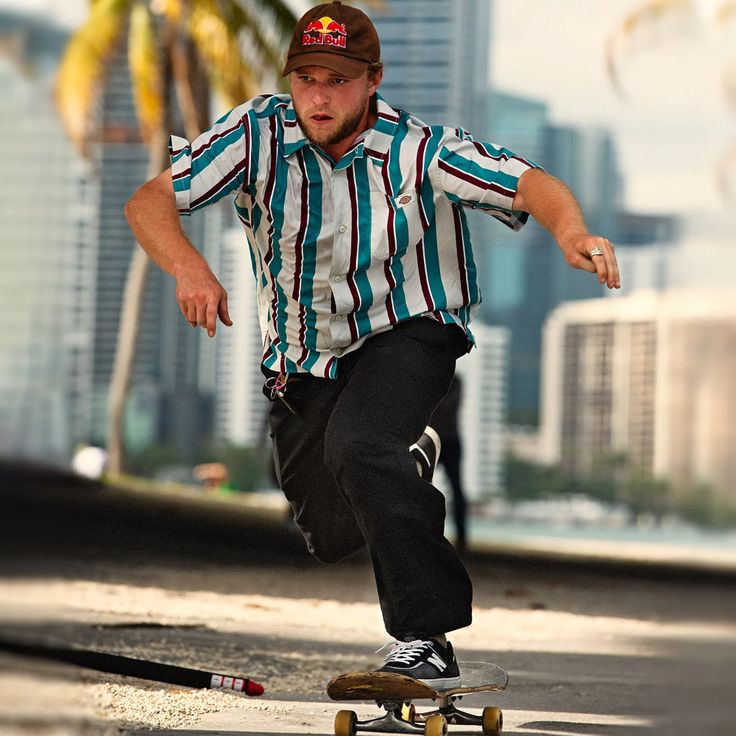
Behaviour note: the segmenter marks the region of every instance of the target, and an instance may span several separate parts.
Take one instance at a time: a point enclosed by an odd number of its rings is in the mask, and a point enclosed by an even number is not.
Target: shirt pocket
[[[389,195],[382,191],[371,190],[370,196],[372,215],[372,242],[371,246],[373,258],[384,261],[395,255],[401,255],[410,247],[416,244],[423,237],[424,229],[418,193],[412,189],[401,192],[394,196]]]

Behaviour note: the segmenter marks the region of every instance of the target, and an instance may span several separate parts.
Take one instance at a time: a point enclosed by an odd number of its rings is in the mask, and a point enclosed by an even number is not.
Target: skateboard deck
[[[485,707],[481,716],[460,710],[455,707],[454,701],[469,693],[505,690],[508,682],[508,675],[502,668],[494,664],[478,662],[472,663],[460,663],[461,681],[457,686],[446,689],[438,689],[408,676],[381,672],[351,672],[336,677],[328,683],[327,692],[330,698],[337,701],[374,701],[386,710],[386,714],[382,717],[361,722],[354,711],[338,711],[335,722],[335,736],[356,736],[358,731],[409,734],[422,734],[426,736],[446,736],[448,723],[470,726],[480,726],[485,736],[500,736],[503,724],[502,711],[496,707]],[[438,709],[423,713],[416,713],[412,700],[437,700]]]
[[[460,684],[450,689],[438,690],[431,686],[408,676],[382,672],[356,672],[346,673],[331,680],[326,690],[332,700],[345,701],[349,700],[404,701],[450,697],[475,692],[504,690],[508,682],[508,674],[500,667],[494,664],[481,662],[469,663],[460,663],[461,677]]]

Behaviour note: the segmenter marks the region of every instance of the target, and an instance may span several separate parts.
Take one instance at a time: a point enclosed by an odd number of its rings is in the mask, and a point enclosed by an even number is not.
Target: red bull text
[[[326,16],[309,23],[305,29],[302,38],[302,46],[323,45],[335,46],[341,48],[346,48],[347,32],[345,24],[339,23]]]

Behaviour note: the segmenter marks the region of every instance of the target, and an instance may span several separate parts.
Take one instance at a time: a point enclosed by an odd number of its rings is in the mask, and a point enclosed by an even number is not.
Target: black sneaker
[[[394,642],[393,649],[386,657],[384,665],[377,671],[406,675],[430,685],[436,689],[448,689],[458,686],[461,680],[457,661],[451,645],[448,641],[446,648],[432,639],[405,642]]]
[[[426,481],[431,482],[439,459],[441,444],[440,438],[436,431],[430,427],[427,427],[422,435],[416,443],[410,447],[410,451],[416,461],[421,477]]]

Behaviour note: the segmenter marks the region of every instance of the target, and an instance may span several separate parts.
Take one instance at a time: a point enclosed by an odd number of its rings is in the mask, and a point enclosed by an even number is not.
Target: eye
[[[298,80],[303,83],[307,83],[309,82],[311,78],[307,75],[298,75]]]
[[[346,83],[347,81],[346,79],[340,78],[332,78],[331,83],[335,86],[340,86]]]

